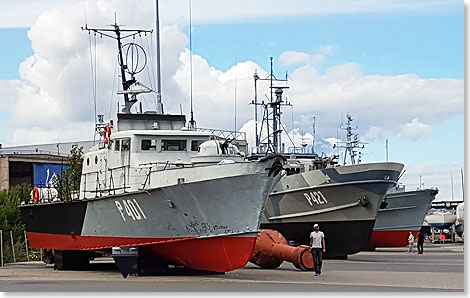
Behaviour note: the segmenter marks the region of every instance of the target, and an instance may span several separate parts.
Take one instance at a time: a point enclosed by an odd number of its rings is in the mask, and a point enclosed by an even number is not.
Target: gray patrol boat
[[[79,197],[62,201],[48,201],[36,196],[34,201],[20,207],[30,246],[35,248],[54,249],[54,261],[59,269],[86,268],[96,252],[110,253],[125,278],[134,266],[141,272],[165,271],[171,265],[206,271],[224,272],[243,267],[251,256],[259,229],[261,216],[268,195],[279,180],[284,161],[282,156],[270,155],[255,161],[247,161],[237,148],[228,142],[214,139],[210,133],[196,129],[193,117],[187,127],[184,115],[163,114],[163,106],[157,89],[157,112],[131,114],[131,108],[137,101],[137,94],[152,92],[135,80],[135,75],[140,71],[136,61],[146,61],[136,56],[142,47],[131,42],[123,46],[120,41],[125,38],[131,38],[149,31],[120,29],[115,23],[111,29],[82,28],[98,35],[113,37],[117,40],[123,90],[117,93],[124,96],[124,107],[117,117],[117,122],[104,123],[102,116],[96,125],[96,132],[101,140],[84,155]],[[122,52],[132,53],[125,60]]]
[[[329,157],[319,156],[315,153],[306,153],[302,150],[285,152],[280,140],[282,130],[281,117],[281,105],[291,105],[282,98],[283,90],[289,87],[279,86],[279,82],[287,82],[287,74],[285,79],[277,79],[273,74],[273,66],[271,57],[271,74],[265,79],[261,79],[255,73],[255,98],[252,103],[255,107],[255,119],[257,119],[256,108],[259,104],[264,107],[264,117],[261,129],[256,128],[256,149],[252,156],[258,156],[270,152],[282,154],[287,160],[286,170],[280,181],[270,194],[262,217],[261,228],[278,230],[291,245],[309,245],[309,236],[315,223],[319,224],[321,230],[325,233],[326,249],[325,258],[342,258],[360,251],[366,247],[372,232],[381,201],[388,190],[395,185],[403,169],[403,164],[391,162],[339,165],[336,160],[338,156]],[[271,97],[268,103],[257,101],[256,88],[257,80],[265,80],[270,82]],[[352,118],[348,115],[346,151],[354,158],[357,154],[355,150],[359,143],[358,139],[353,137],[350,124]],[[268,138],[261,138],[263,128],[268,130]]]
[[[409,191],[405,191],[405,185],[398,185],[389,190],[385,196],[379,210],[373,232],[368,244],[369,248],[384,247],[403,247],[408,245],[408,238],[410,230],[415,235],[417,235],[422,226],[427,213],[431,206],[432,202],[438,193],[438,189],[432,188]]]

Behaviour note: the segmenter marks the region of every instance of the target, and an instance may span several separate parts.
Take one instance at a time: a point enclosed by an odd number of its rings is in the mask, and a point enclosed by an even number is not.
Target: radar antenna
[[[144,86],[135,80],[135,74],[140,73],[145,67],[147,63],[147,57],[143,48],[139,45],[133,42],[123,45],[122,41],[127,38],[142,34],[152,33],[152,30],[130,29],[121,29],[115,20],[115,23],[111,25],[113,29],[103,28],[90,28],[86,25],[80,29],[90,32],[93,32],[101,36],[105,36],[117,40],[119,65],[120,65],[123,91],[117,93],[124,95],[124,106],[122,110],[123,113],[130,113],[131,108],[137,101],[137,94],[143,93],[156,92],[148,88],[137,90],[129,90],[132,85]],[[130,79],[127,80],[126,73],[130,75]],[[115,36],[109,34],[114,31]],[[139,57],[144,57],[142,62]],[[125,60],[123,54],[123,53],[125,53]]]

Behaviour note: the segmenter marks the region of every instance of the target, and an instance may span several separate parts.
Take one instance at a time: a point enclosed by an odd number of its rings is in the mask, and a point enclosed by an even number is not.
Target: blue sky
[[[27,57],[33,54],[30,41],[27,36],[28,28],[0,28],[0,40],[4,41],[4,46],[0,47],[0,57],[9,57],[6,59],[2,59],[2,70],[0,73],[0,79],[6,80],[7,79],[19,79],[19,64]]]
[[[407,73],[415,73],[424,78],[445,78],[449,77],[463,79],[464,73],[463,59],[464,55],[464,19],[462,10],[460,14],[439,16],[372,14],[301,17],[294,20],[281,18],[268,21],[238,24],[198,25],[193,26],[193,51],[205,57],[211,65],[224,70],[233,65],[233,61],[253,60],[260,65],[268,64],[268,56],[278,57],[283,51],[292,50],[312,53],[318,45],[336,45],[341,49],[323,67],[353,61],[360,64],[363,71],[368,74],[376,74],[393,75]],[[285,72],[285,68],[277,64],[276,69],[280,73]]]
[[[283,76],[286,70],[294,78],[289,95],[294,104],[295,130],[311,133],[311,117],[316,115],[320,149],[329,154],[335,153],[326,140],[337,135],[342,116],[350,111],[358,126],[359,136],[369,141],[363,153],[363,162],[385,161],[385,139],[389,139],[389,159],[407,164],[407,172],[401,181],[416,187],[417,178],[421,173],[427,187],[433,186],[441,188],[439,199],[449,199],[450,188],[447,181],[451,173],[454,177],[454,195],[461,196],[459,175],[464,163],[464,122],[463,99],[464,61],[464,17],[463,2],[434,0],[385,1],[319,1],[316,8],[311,1],[296,0],[289,6],[283,1],[223,1],[193,0],[193,51],[195,55],[195,101],[219,111],[216,116],[208,109],[197,107],[195,113],[201,125],[216,128],[233,129],[233,74],[238,74],[237,105],[239,113],[238,129],[246,126],[252,114],[251,110],[253,62],[259,70],[269,71],[269,57],[274,56],[276,76]],[[0,47],[1,66],[0,88],[0,144],[46,143],[88,138],[79,127],[92,126],[89,112],[77,103],[89,103],[90,86],[87,36],[78,29],[84,24],[83,10],[87,10],[89,23],[99,27],[107,25],[116,10],[120,19],[129,26],[147,27],[152,25],[152,2],[142,2],[144,9],[121,0],[89,1],[32,1],[26,2],[11,2],[6,10],[0,11],[0,38],[6,46]],[[183,49],[188,47],[187,0],[161,1],[162,31],[164,86],[164,98],[179,99],[187,92],[182,74],[187,67]],[[25,81],[20,78],[20,63],[34,54],[36,58],[21,71]],[[284,111],[286,129],[291,130],[291,109]],[[36,112],[43,107],[45,103],[57,108],[44,110],[30,119],[31,111]],[[112,75],[113,68],[104,66],[98,73]],[[61,129],[64,115],[69,116],[67,127]],[[167,101],[164,105],[168,107],[179,105]],[[70,66],[77,57],[84,59]],[[187,111],[187,102],[183,102],[183,110]],[[106,110],[110,106],[106,94]],[[110,86],[98,86],[108,91]],[[139,24],[134,15],[141,16]],[[33,41],[36,52],[30,47]]]

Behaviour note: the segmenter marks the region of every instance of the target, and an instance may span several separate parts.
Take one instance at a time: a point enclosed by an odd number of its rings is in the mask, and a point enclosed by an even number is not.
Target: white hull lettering
[[[123,210],[122,206],[119,201],[115,201],[115,204],[117,208],[120,213],[121,217],[122,217],[123,221],[126,221],[125,216],[124,218]]]
[[[317,204],[315,205],[320,205],[328,203],[328,202],[324,195],[319,191],[312,191],[314,192],[304,193],[303,194],[304,196],[310,205],[313,206],[313,203]]]
[[[142,215],[144,219],[146,219],[146,215],[145,214],[141,208],[140,206],[134,198],[133,201],[138,208]]]
[[[134,198],[133,200],[129,200],[115,201],[115,204],[124,222],[125,220],[126,222],[126,217],[125,215],[135,221],[135,220],[139,220],[146,219],[146,216],[142,209],[138,203]]]

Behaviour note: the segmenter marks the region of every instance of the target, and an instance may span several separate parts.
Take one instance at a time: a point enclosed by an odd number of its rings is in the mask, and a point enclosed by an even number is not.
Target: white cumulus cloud
[[[80,29],[84,24],[84,18],[76,11],[83,11],[83,2],[61,9],[52,9],[41,14],[28,32],[34,54],[21,63],[19,70],[21,81],[2,81],[0,85],[8,84],[7,94],[1,98],[10,98],[8,111],[11,115],[10,119],[0,124],[4,132],[8,132],[3,141],[5,145],[25,144],[83,139],[92,139],[94,130],[94,104],[92,70],[96,72],[96,114],[105,114],[105,119],[112,117],[117,111],[117,91],[121,89],[120,81],[117,77],[117,41],[85,32]],[[169,108],[173,108],[172,103],[181,99],[181,91],[173,78],[180,65],[179,56],[185,49],[188,39],[176,26],[166,26],[161,29],[162,77],[163,92]],[[126,25],[125,29],[150,29],[154,26],[152,13],[146,13],[131,3],[121,2],[116,8],[106,1],[87,2],[87,16],[88,26],[92,28],[102,28],[114,21],[113,13],[115,9],[119,12],[119,20]],[[135,38],[147,51],[149,65],[147,70],[141,73],[139,80],[146,85],[153,85],[154,75],[153,40],[149,35]],[[154,109],[155,103],[153,94],[141,98],[144,110]],[[133,18],[132,15],[142,15],[142,18]],[[90,54],[94,59],[91,67]]]
[[[304,52],[294,51],[286,51],[281,54],[279,58],[280,65],[289,66],[296,66],[308,64],[315,66],[323,62],[327,59],[327,56],[334,54],[334,52],[338,50],[339,46],[328,45],[330,46],[321,46],[316,49],[316,53],[310,54]]]
[[[416,140],[426,138],[431,136],[432,134],[432,127],[429,125],[422,123],[417,119],[412,119],[412,121],[401,126],[401,135],[409,139]]]

